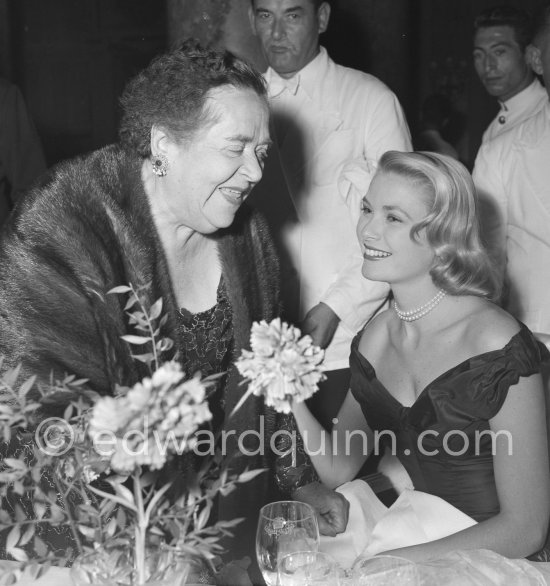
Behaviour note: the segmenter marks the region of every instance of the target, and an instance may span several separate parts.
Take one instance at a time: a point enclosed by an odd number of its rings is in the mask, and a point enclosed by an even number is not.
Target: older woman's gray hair
[[[154,59],[150,65],[129,82],[124,91],[121,100],[123,115],[119,132],[120,142],[124,149],[134,152],[144,158],[151,155],[150,136],[153,125],[161,126],[180,141],[190,138],[196,131],[207,123],[211,115],[206,102],[209,92],[214,89],[225,85],[241,89],[249,89],[267,101],[266,87],[262,76],[245,62],[228,51],[217,51],[202,47],[195,41],[186,41],[177,48]]]

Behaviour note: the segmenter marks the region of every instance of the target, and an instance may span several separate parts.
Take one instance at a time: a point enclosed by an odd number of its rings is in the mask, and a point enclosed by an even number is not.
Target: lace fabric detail
[[[228,352],[231,346],[233,337],[232,318],[232,311],[227,294],[224,282],[222,277],[219,284],[217,292],[217,301],[214,306],[202,312],[192,313],[184,308],[180,308],[180,316],[178,327],[182,342],[182,362],[184,370],[190,376],[199,371],[205,376],[220,372],[227,368],[229,360]]]
[[[297,428],[294,417],[290,414],[280,414],[278,429],[282,432],[278,436],[275,445],[278,456],[276,462],[275,476],[278,487],[281,492],[289,496],[296,490],[301,487],[319,480],[318,476],[306,451],[301,434]]]
[[[32,495],[27,493],[20,495],[10,488],[5,495],[2,495],[2,509],[13,516],[17,508],[29,521],[36,521],[35,530],[35,537],[40,539],[45,545],[50,553],[54,553],[60,557],[65,557],[67,563],[71,563],[79,552],[78,547],[67,520],[63,519],[58,523],[52,523],[46,517],[39,523],[36,516]],[[59,491],[60,487],[55,481],[55,477],[61,471],[44,468],[39,481],[40,488],[43,493],[52,495],[56,505],[65,511],[70,511],[70,517],[75,518],[75,509],[83,501],[72,491],[65,500]],[[7,457],[16,458],[22,458],[30,467],[34,459],[34,444],[32,434],[21,433],[8,444],[3,442],[0,446],[0,456],[2,460]],[[6,541],[9,533],[8,529],[0,532],[0,560],[11,559],[6,550]],[[31,559],[35,557],[34,544],[34,539],[21,547]],[[86,542],[85,538],[81,535],[81,541]]]
[[[214,306],[202,312],[192,313],[184,308],[180,309],[178,328],[181,339],[181,361],[183,369],[189,377],[200,371],[203,378],[210,375],[222,373],[228,370],[233,352],[233,317],[232,310],[226,290],[224,281],[222,276],[217,291],[217,301]],[[213,422],[214,429],[219,429],[223,421],[224,416],[226,376],[221,376],[210,390],[208,397],[209,405],[214,417]]]

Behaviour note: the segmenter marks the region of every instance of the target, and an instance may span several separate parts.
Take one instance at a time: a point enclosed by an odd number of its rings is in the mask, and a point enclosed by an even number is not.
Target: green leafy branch
[[[160,358],[163,352],[170,350],[173,346],[173,341],[169,338],[161,336],[161,332],[166,323],[168,318],[167,314],[162,315],[163,301],[161,297],[148,309],[140,296],[140,291],[130,284],[116,287],[108,291],[108,294],[128,294],[128,299],[124,308],[129,319],[129,323],[139,334],[129,334],[121,336],[128,344],[140,346],[150,345],[151,351],[131,355],[134,359],[147,364],[151,373],[159,368],[161,363]]]

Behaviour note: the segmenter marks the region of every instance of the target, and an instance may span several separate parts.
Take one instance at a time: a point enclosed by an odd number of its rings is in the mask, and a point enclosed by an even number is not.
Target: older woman
[[[275,429],[275,417],[259,399],[249,399],[233,418],[226,418],[245,391],[231,362],[248,343],[251,321],[274,318],[278,310],[278,265],[265,224],[259,216],[242,204],[260,179],[269,144],[267,93],[260,75],[231,54],[214,52],[189,43],[156,59],[130,83],[124,92],[120,142],[58,166],[15,210],[3,234],[0,249],[0,351],[10,364],[21,362],[25,371],[47,383],[53,371],[57,377],[69,372],[89,380],[90,387],[102,393],[112,393],[116,384],[131,385],[147,374],[120,336],[128,332],[123,299],[106,293],[115,286],[129,284],[143,289],[146,305],[162,297],[168,318],[163,334],[175,341],[174,349],[188,374],[200,371],[205,375],[229,371],[210,400],[215,426],[229,431],[228,454],[237,469],[261,467],[275,468],[274,456],[268,453],[246,458],[236,449],[240,432],[263,430],[267,438]],[[220,517],[255,517],[258,508],[275,491],[271,476],[263,474],[256,483],[250,483],[220,502]],[[314,480],[305,468],[284,476],[295,480],[289,491]],[[321,508],[333,514],[342,501],[322,490]]]

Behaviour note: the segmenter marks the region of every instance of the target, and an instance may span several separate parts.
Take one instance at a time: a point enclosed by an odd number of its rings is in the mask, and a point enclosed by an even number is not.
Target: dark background
[[[119,114],[118,99],[126,81],[157,54],[180,38],[191,35],[226,46],[250,59],[261,69],[264,65],[255,40],[251,35],[246,15],[249,0],[0,0],[0,74],[16,83],[23,93],[40,134],[49,164],[114,141]],[[471,57],[473,19],[479,11],[496,3],[518,5],[528,9],[534,9],[541,0],[332,0],[331,26],[321,40],[335,61],[372,73],[390,86],[403,104],[413,133],[417,131],[421,101],[432,92],[439,91],[449,96],[465,119],[465,131],[458,146],[462,159],[471,166],[475,157],[482,132],[497,110],[496,102],[486,95],[474,72]]]

